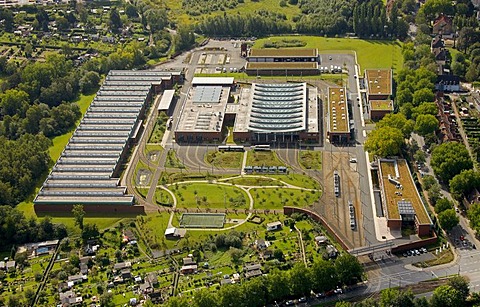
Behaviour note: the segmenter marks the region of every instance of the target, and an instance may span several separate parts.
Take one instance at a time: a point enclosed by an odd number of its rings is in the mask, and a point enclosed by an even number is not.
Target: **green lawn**
[[[170,204],[173,205],[173,200],[171,194],[161,188],[157,188],[155,192],[155,199],[157,203],[158,204],[162,205],[166,204]]]
[[[246,176],[244,177],[239,178],[235,178],[228,180],[227,180],[223,182],[228,182],[233,184],[247,186],[282,186],[284,185],[280,182],[276,180],[268,178],[251,176]]]
[[[318,182],[308,176],[299,174],[295,174],[291,173],[293,174],[283,175],[266,175],[266,176],[275,178],[285,182],[292,185],[309,189],[320,189],[320,186]]]
[[[322,152],[320,151],[306,150],[302,150],[299,154],[299,161],[302,166],[303,167],[307,169],[321,170],[322,168]]]
[[[172,248],[176,245],[177,241],[175,240],[166,240],[164,234],[165,231],[168,225],[170,214],[164,212],[164,213],[145,216],[141,216],[137,217],[136,225],[140,233],[141,237],[150,248],[153,249]]]
[[[186,208],[195,208],[199,207],[204,208],[220,208],[243,209],[248,208],[249,204],[247,200],[247,195],[243,191],[236,187],[203,183],[180,184],[171,186],[168,188],[174,192],[177,198],[177,207]]]
[[[388,68],[401,69],[403,65],[403,58],[401,52],[401,42],[397,41],[377,40],[367,40],[347,38],[328,38],[316,36],[279,36],[277,37],[271,37],[257,40],[254,45],[255,48],[261,48],[265,41],[277,41],[285,39],[292,39],[303,40],[307,43],[306,48],[318,48],[320,53],[342,52],[349,51],[356,51],[362,72],[365,69]]]
[[[283,163],[279,161],[275,152],[273,151],[255,151],[253,150],[248,152],[247,160],[246,165],[249,166],[284,166],[284,164]]]
[[[205,158],[205,162],[210,164],[216,167],[225,168],[240,168],[241,166],[244,153],[242,152],[223,152],[214,150],[216,151],[210,151],[206,154]]]
[[[73,134],[73,130],[65,134],[52,138],[53,146],[49,148],[49,152],[50,156],[53,161],[57,161],[72,135]],[[85,113],[92,101],[96,94],[92,94],[90,95],[81,95],[79,99],[74,102],[79,106],[83,118],[83,116]],[[77,126],[79,122],[78,120]]]
[[[184,169],[185,167],[182,163],[178,158],[175,151],[173,150],[169,150],[167,153],[167,158],[165,163],[165,167],[174,168],[179,168]]]
[[[251,190],[252,195],[254,199],[254,208],[259,209],[281,209],[285,206],[306,207],[319,200],[321,193],[317,191],[307,191],[295,189],[281,188],[276,188],[260,189],[256,188]]]

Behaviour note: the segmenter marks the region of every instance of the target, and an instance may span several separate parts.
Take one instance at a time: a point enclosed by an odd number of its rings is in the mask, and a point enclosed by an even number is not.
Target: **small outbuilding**
[[[280,230],[282,227],[282,223],[279,221],[275,221],[277,222],[272,222],[267,224],[267,231],[271,231]]]

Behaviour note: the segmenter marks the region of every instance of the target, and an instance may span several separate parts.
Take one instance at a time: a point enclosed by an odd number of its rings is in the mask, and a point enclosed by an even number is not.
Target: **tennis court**
[[[180,227],[187,228],[223,228],[225,222],[226,216],[224,213],[183,213],[180,219]]]

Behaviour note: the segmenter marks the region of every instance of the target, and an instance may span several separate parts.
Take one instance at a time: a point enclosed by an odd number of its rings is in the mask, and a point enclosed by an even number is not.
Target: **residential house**
[[[248,265],[245,265],[244,268],[245,276],[247,279],[252,278],[257,276],[261,276],[263,274],[261,270],[261,265],[259,264],[252,264]]]
[[[320,246],[326,244],[328,242],[328,238],[325,236],[316,236],[314,239],[316,246]]]
[[[435,49],[440,48],[445,48],[445,44],[443,39],[441,35],[437,35],[432,39],[431,46],[431,52],[433,53]]]
[[[220,283],[222,286],[227,284],[231,284],[233,283],[232,279],[228,278],[225,278],[221,280]]]
[[[161,303],[164,301],[162,295],[162,293],[158,291],[159,292],[154,292],[147,294],[147,300],[148,298],[151,302],[156,304]]]
[[[139,292],[143,294],[145,294],[153,292],[154,289],[153,288],[150,283],[149,284],[146,280],[146,282],[140,285],[139,288]]]
[[[336,258],[338,253],[337,249],[332,245],[327,245],[326,248],[326,252],[329,258]]]
[[[440,34],[444,36],[449,36],[453,34],[453,26],[452,19],[449,17],[443,14],[442,14],[434,20],[432,33],[436,35]]]
[[[183,259],[183,265],[191,265],[196,264],[196,261],[191,257],[186,257],[184,258]]]
[[[131,262],[122,262],[114,264],[114,271],[116,271],[117,272],[127,268],[131,268]]]
[[[437,91],[448,92],[457,92],[461,91],[460,81],[460,77],[453,75],[438,75],[435,84],[435,88]]]
[[[78,296],[71,290],[68,291],[63,293],[59,293],[61,305],[62,307],[77,306],[81,306],[83,302],[83,298],[80,296]]]
[[[277,222],[272,222],[267,224],[267,231],[271,231],[280,230],[282,227],[282,223],[279,221],[275,221]]]
[[[272,258],[273,258],[273,251],[269,249],[267,249],[263,251],[260,255],[260,257],[264,260],[268,260]]]
[[[88,272],[88,266],[86,264],[82,263],[80,263],[79,268],[80,268],[80,272],[82,275],[86,275]]]
[[[255,246],[257,250],[261,250],[265,249],[270,246],[270,242],[266,241],[263,239],[257,239],[254,244],[255,244]]]
[[[72,275],[68,277],[68,282],[70,282],[74,284],[78,284],[83,282],[88,279],[86,275],[78,274],[76,275]]]
[[[124,280],[131,279],[132,277],[131,270],[129,268],[125,268],[120,271],[120,275],[123,279]]]
[[[158,277],[156,273],[155,272],[151,272],[146,275],[146,281],[152,285],[152,287],[153,287],[159,284],[158,279]]]
[[[189,265],[185,265],[181,267],[180,272],[180,273],[185,274],[191,274],[196,273],[198,268],[197,264],[193,264]]]

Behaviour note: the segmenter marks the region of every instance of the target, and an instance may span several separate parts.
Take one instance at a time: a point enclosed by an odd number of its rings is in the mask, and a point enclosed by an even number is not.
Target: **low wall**
[[[417,249],[429,245],[434,244],[436,243],[438,238],[437,237],[435,233],[433,233],[433,237],[422,240],[416,241],[409,243],[404,244],[395,246],[396,247],[392,248],[392,252],[395,253],[401,252],[413,249]]]
[[[349,248],[342,239],[338,236],[336,232],[332,230],[326,221],[317,213],[308,209],[302,208],[293,207],[287,206],[283,206],[284,212],[285,215],[290,215],[293,213],[298,213],[305,214],[310,217],[314,220],[321,223],[324,226],[331,236],[333,236],[337,242],[341,245],[344,250],[349,250]]]
[[[102,216],[115,217],[116,214],[133,214],[138,215],[145,214],[144,206],[134,205],[136,206],[128,205],[99,205],[83,205],[84,210],[88,216]],[[34,207],[35,213],[39,216],[43,216],[47,215],[52,216],[61,216],[70,215],[73,208],[73,204],[61,204],[57,205],[43,204],[35,204]]]

